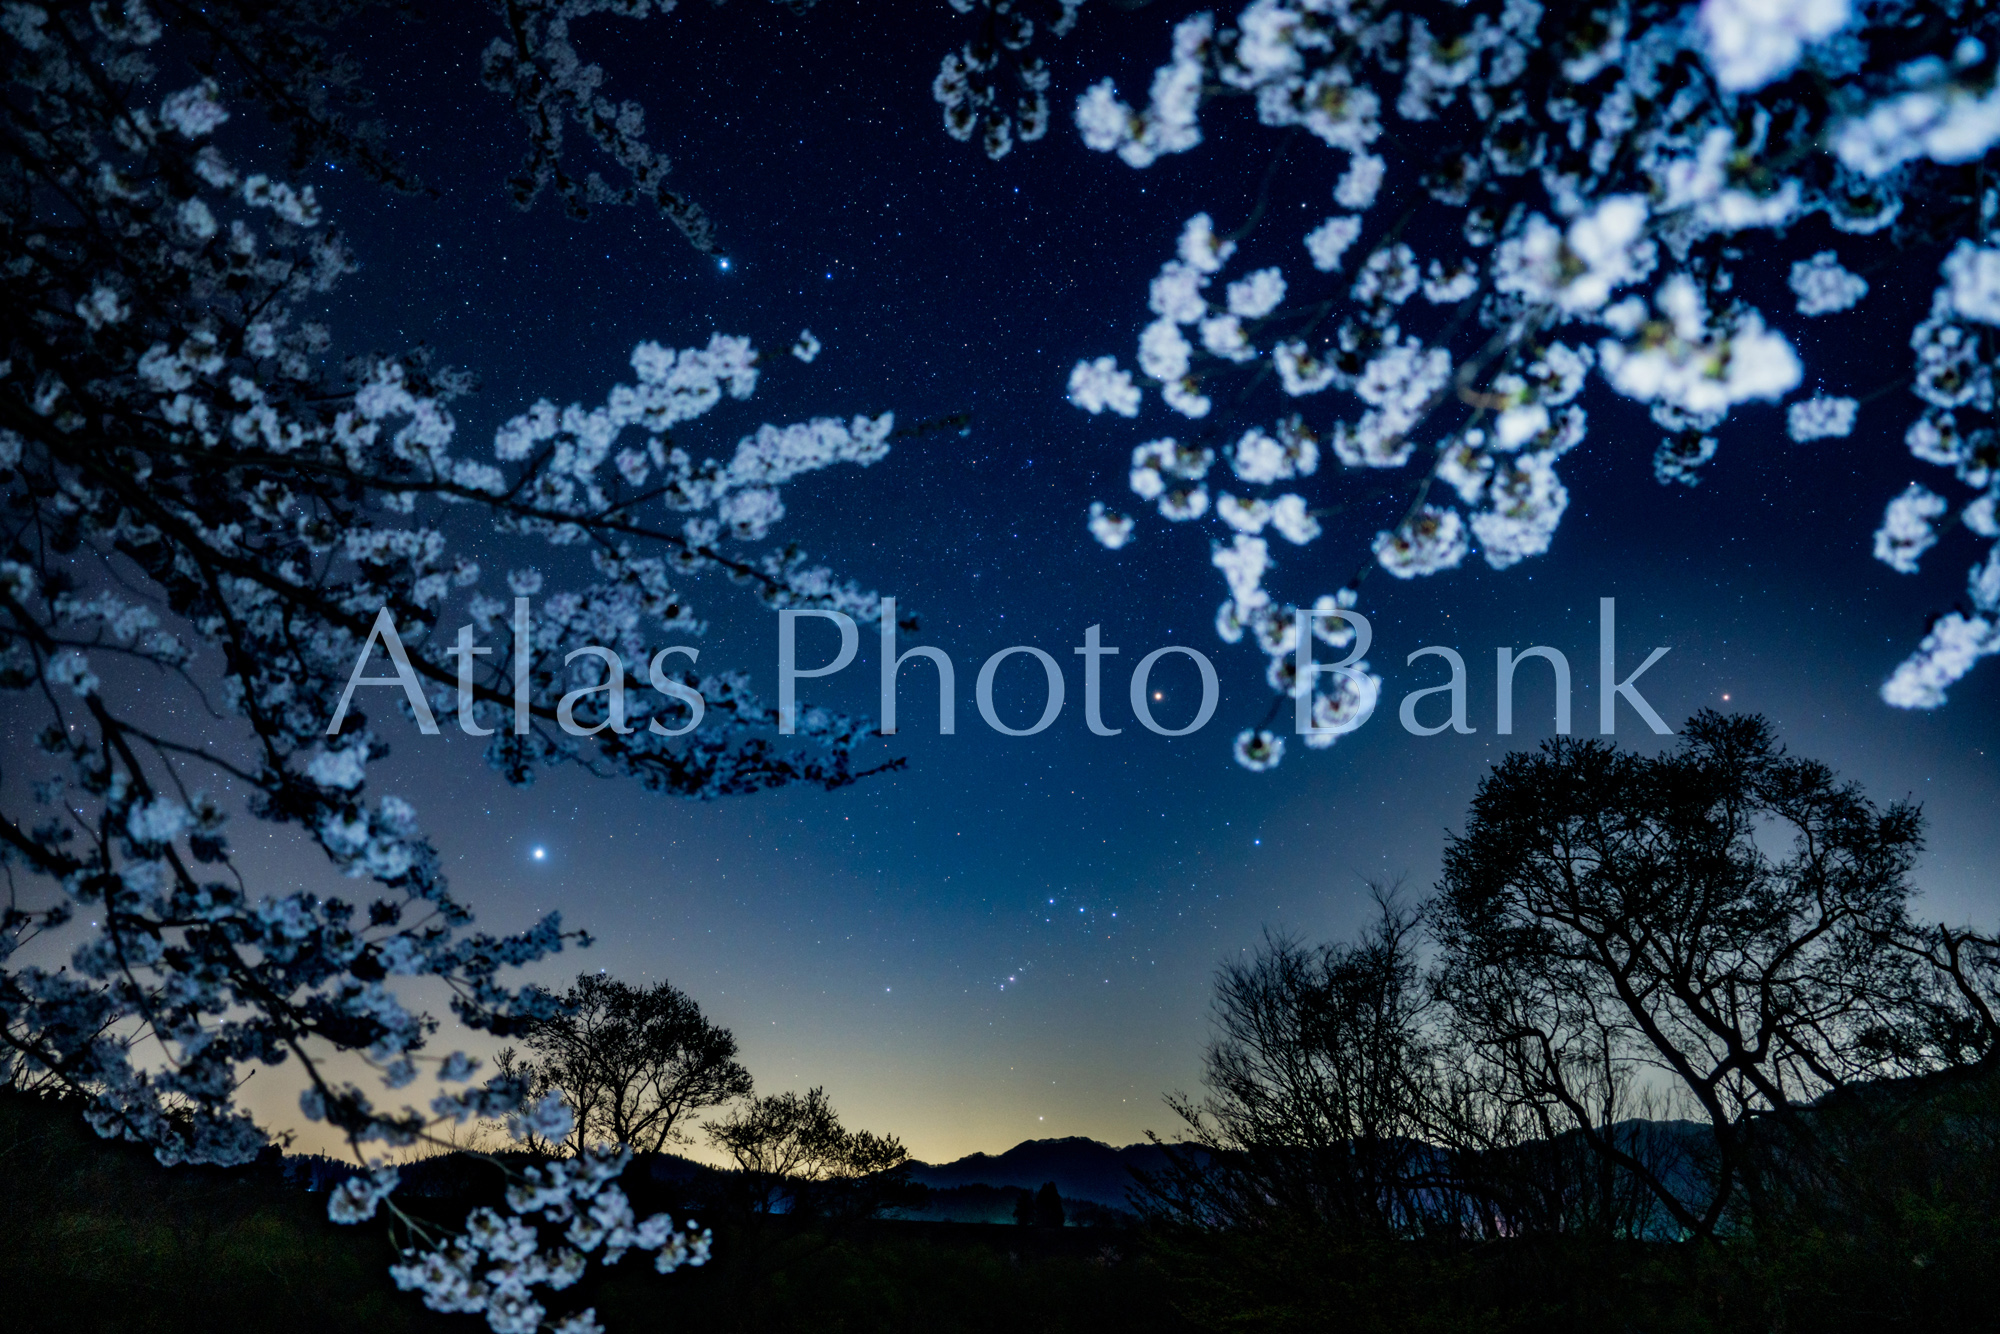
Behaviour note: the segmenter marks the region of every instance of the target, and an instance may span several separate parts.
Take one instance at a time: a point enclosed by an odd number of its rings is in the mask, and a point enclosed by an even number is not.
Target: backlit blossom
[[[1288,541],[1296,545],[1305,545],[1316,539],[1321,533],[1321,525],[1309,512],[1304,498],[1296,493],[1288,493],[1278,497],[1270,506],[1270,520],[1272,528]]]
[[[1174,320],[1162,318],[1148,325],[1141,338],[1139,348],[1139,365],[1146,374],[1162,382],[1177,381],[1188,373],[1192,348]]]
[[[1916,573],[1920,556],[1938,541],[1931,521],[1944,514],[1948,507],[1943,498],[1916,483],[1911,483],[1904,491],[1890,502],[1885,511],[1882,523],[1874,535],[1874,557],[1901,573]]]
[[[1385,174],[1385,164],[1383,158],[1371,154],[1364,153],[1353,156],[1346,171],[1334,187],[1334,199],[1341,207],[1357,212],[1365,210],[1372,205]]]
[[[1279,270],[1274,267],[1255,271],[1242,280],[1230,283],[1227,290],[1229,313],[1244,319],[1257,319],[1271,312],[1284,299],[1286,285]]]
[[[1310,353],[1303,342],[1288,339],[1277,344],[1272,349],[1273,361],[1277,368],[1284,392],[1293,396],[1302,396],[1321,392],[1333,383],[1338,372],[1335,367]]]
[[[1494,283],[1499,290],[1518,293],[1532,301],[1548,301],[1567,313],[1585,313],[1602,307],[1617,287],[1645,278],[1655,264],[1655,246],[1642,237],[1648,214],[1645,200],[1636,194],[1611,197],[1561,231],[1539,214],[1529,216],[1521,235],[1502,243],[1494,257]]]
[[[1373,546],[1378,564],[1391,575],[1405,579],[1432,574],[1458,565],[1469,550],[1464,521],[1455,509],[1424,505],[1418,513],[1394,530],[1379,533]]]
[[[1237,763],[1252,772],[1264,772],[1276,767],[1282,760],[1285,747],[1285,738],[1268,730],[1246,729],[1238,734],[1234,743],[1234,755]]]
[[[1094,415],[1108,409],[1121,416],[1136,416],[1142,396],[1128,373],[1118,368],[1114,357],[1104,356],[1092,361],[1078,361],[1069,376],[1069,398],[1072,403]]]
[[[2000,248],[1976,245],[1961,240],[1942,264],[1952,310],[1961,317],[1989,324],[2000,324]]]
[[[1134,530],[1134,522],[1127,516],[1111,512],[1100,502],[1093,502],[1090,508],[1088,527],[1093,537],[1106,548],[1115,550],[1123,546],[1130,540]]]
[[[1091,87],[1077,102],[1074,118],[1086,146],[1098,151],[1114,151],[1131,167],[1146,167],[1162,156],[1187,151],[1202,142],[1196,114],[1200,98],[1204,56],[1213,31],[1212,17],[1203,13],[1180,23],[1174,31],[1172,61],[1156,70],[1146,108],[1138,112],[1118,98],[1114,82],[1107,79]]]
[[[1846,436],[1852,432],[1858,407],[1858,400],[1842,397],[1817,397],[1793,403],[1787,410],[1787,431],[1794,442],[1803,443],[1824,438]]]
[[[1816,253],[1808,260],[1796,262],[1791,266],[1789,284],[1797,296],[1797,310],[1803,315],[1823,315],[1850,309],[1859,302],[1869,289],[1866,279],[1850,272],[1841,265],[1835,251],[1828,250]]]
[[[1620,392],[1642,401],[1658,400],[1693,414],[1717,413],[1748,399],[1776,399],[1797,385],[1803,369],[1786,339],[1767,330],[1756,311],[1744,311],[1727,326],[1716,328],[1699,292],[1686,276],[1676,274],[1662,285],[1655,300],[1663,318],[1642,324],[1634,342],[1603,341],[1597,352],[1607,378]]]
[[[1805,45],[1831,36],[1849,20],[1849,0],[1701,0],[1699,22],[1709,60],[1722,87],[1732,91],[1756,89],[1787,72],[1797,62]]]
[[[1345,253],[1359,237],[1361,226],[1360,219],[1352,217],[1327,218],[1306,236],[1305,243],[1315,268],[1325,272],[1337,270]]]
[[[1938,708],[1946,702],[1945,689],[1963,677],[1979,658],[2000,652],[2000,630],[1990,618],[1951,612],[1937,619],[1914,653],[1901,664],[1879,690],[1883,700],[1892,706],[1909,709]]]

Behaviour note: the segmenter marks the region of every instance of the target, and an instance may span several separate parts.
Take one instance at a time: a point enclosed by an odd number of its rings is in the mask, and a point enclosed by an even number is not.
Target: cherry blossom
[[[1239,642],[1274,602],[1241,542],[1343,540],[1366,548],[1340,593],[1353,598],[1372,568],[1407,579],[1454,569],[1474,550],[1497,569],[1552,551],[1569,504],[1555,461],[1586,438],[1589,384],[1642,403],[1662,433],[1650,459],[1657,482],[1695,486],[1718,451],[1723,423],[1788,399],[1808,375],[1787,320],[1851,311],[1870,288],[1836,250],[1783,254],[1783,233],[1820,213],[1835,230],[1876,248],[1904,235],[1907,202],[1920,200],[1947,245],[1931,310],[1914,333],[1915,389],[1926,408],[1907,436],[1916,458],[1947,469],[1972,493],[1953,501],[1919,485],[1890,504],[1874,544],[1893,569],[1913,570],[1952,514],[1976,537],[2000,537],[1991,361],[2000,320],[2000,197],[1924,168],[1974,162],[2000,141],[1991,15],[1921,31],[1844,0],[1711,0],[1675,10],[1607,4],[1557,14],[1527,0],[1482,0],[1423,14],[1368,0],[1252,0],[1230,14],[1201,15],[1175,25],[1143,110],[1127,104],[1111,79],[1092,84],[1075,106],[1083,145],[1144,167],[1165,154],[1205,152],[1204,116],[1229,114],[1221,93],[1248,92],[1257,123],[1305,129],[1323,154],[1306,168],[1343,212],[1310,223],[1302,237],[1312,269],[1284,272],[1278,300],[1250,299],[1271,268],[1230,267],[1265,244],[1263,203],[1214,201],[1185,225],[1177,253],[1151,282],[1137,365],[1208,448],[1226,454],[1239,487],[1204,507],[1177,491],[1164,516],[1219,525],[1215,565],[1232,587],[1217,634]],[[1908,685],[1966,669],[1985,623],[1974,578],[1967,611],[1933,629],[1891,701],[1930,708],[1942,693]],[[1797,441],[1830,441],[1853,431],[1861,400],[1829,389],[1785,403],[1783,428]],[[1327,523],[1360,469],[1408,478],[1402,498],[1374,524]],[[1374,214],[1385,197],[1457,210],[1464,251]],[[1098,359],[1077,404],[1142,416],[1145,400]],[[1281,463],[1274,415],[1340,465],[1322,476]],[[1767,314],[1744,296],[1775,249],[1794,309]],[[1402,163],[1377,147],[1393,122],[1424,150]],[[1092,524],[1101,540],[1125,544],[1137,530]],[[1256,747],[1255,767],[1270,768],[1277,752]]]

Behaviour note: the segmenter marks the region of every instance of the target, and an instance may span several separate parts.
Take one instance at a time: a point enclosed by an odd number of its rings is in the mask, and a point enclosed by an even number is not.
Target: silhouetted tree
[[[709,1021],[692,998],[665,980],[644,989],[601,974],[584,974],[560,997],[561,1013],[533,1025],[522,1041],[527,1054],[503,1053],[503,1069],[527,1077],[532,1097],[558,1091],[576,1120],[564,1147],[576,1152],[593,1143],[617,1143],[639,1152],[660,1152],[669,1144],[691,1142],[679,1124],[692,1113],[750,1095],[753,1085],[749,1072],[736,1060],[737,1044],[730,1031]]]
[[[712,1141],[732,1158],[739,1170],[749,1208],[755,1215],[783,1211],[850,1217],[869,1216],[908,1198],[908,1153],[897,1138],[844,1128],[821,1087],[803,1094],[788,1092],[751,1099],[721,1120],[703,1123]]]
[[[1022,1188],[1015,1199],[1013,1213],[1016,1224],[1023,1226],[1034,1226],[1036,1219],[1036,1201],[1034,1192]]]
[[[1431,1008],[1414,951],[1421,916],[1378,889],[1379,916],[1358,942],[1312,947],[1286,936],[1270,936],[1250,961],[1224,963],[1217,977],[1213,1019],[1216,1035],[1205,1056],[1206,1100],[1175,1094],[1167,1100],[1189,1129],[1170,1172],[1147,1179],[1145,1207],[1185,1222],[1203,1225],[1289,1221],[1387,1235],[1415,1225],[1417,1202],[1407,1190],[1434,1157],[1424,1145],[1435,1058],[1427,1016]]]
[[[1618,751],[1605,742],[1559,739],[1506,759],[1480,784],[1465,832],[1448,843],[1436,922],[1444,957],[1440,988],[1493,1099],[1551,1108],[1602,1157],[1638,1178],[1686,1233],[1711,1236],[1742,1205],[1755,1211],[1772,1154],[1811,1153],[1815,1134],[1806,1106],[1834,1089],[1965,1061],[1966,1008],[1908,944],[1923,936],[1908,917],[1909,872],[1921,847],[1921,812],[1907,801],[1879,808],[1822,764],[1785,755],[1765,719],[1702,712],[1690,722],[1678,748],[1653,758]],[[1714,1155],[1708,1184],[1669,1180],[1610,1133],[1605,1111],[1619,1086],[1647,1075],[1664,1076],[1712,1130]]]
[[[1059,1228],[1065,1226],[1066,1216],[1063,1200],[1054,1181],[1045,1182],[1034,1197],[1034,1224],[1040,1227]]]

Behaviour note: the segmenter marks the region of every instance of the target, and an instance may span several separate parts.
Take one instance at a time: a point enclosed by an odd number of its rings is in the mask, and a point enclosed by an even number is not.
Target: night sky
[[[494,427],[538,398],[600,402],[639,340],[698,346],[714,331],[748,334],[767,355],[757,396],[718,409],[676,438],[721,458],[756,424],[893,409],[904,423],[969,411],[972,429],[902,441],[886,462],[793,481],[779,535],[899,602],[958,666],[958,734],[939,738],[930,668],[905,668],[901,734],[864,751],[908,766],[853,786],[690,804],[564,769],[512,790],[484,767],[474,742],[389,728],[396,754],[371,772],[376,790],[409,796],[484,928],[517,930],[552,906],[600,940],[528,974],[555,983],[584,968],[681,984],[738,1037],[761,1092],[824,1085],[849,1125],[896,1134],[929,1161],[1065,1134],[1123,1143],[1172,1126],[1160,1094],[1197,1087],[1212,971],[1274,929],[1329,939],[1360,925],[1371,879],[1423,894],[1486,766],[1553,731],[1545,667],[1521,671],[1514,737],[1494,735],[1493,649],[1547,643],[1569,655],[1578,732],[1596,731],[1598,598],[1617,598],[1621,678],[1655,645],[1671,649],[1641,689],[1671,723],[1704,706],[1765,712],[1794,751],[1826,760],[1881,800],[1912,795],[1930,815],[1925,904],[1934,915],[1993,922],[2000,668],[1977,668],[1935,715],[1891,711],[1874,690],[1960,590],[1973,542],[1954,533],[1909,577],[1871,560],[1868,539],[1888,498],[1929,469],[1906,454],[1908,334],[1934,283],[1936,255],[1876,258],[1855,240],[1800,227],[1747,294],[1798,347],[1813,387],[1865,400],[1852,438],[1792,445],[1776,406],[1739,409],[1700,488],[1660,487],[1650,474],[1657,429],[1593,382],[1590,437],[1560,465],[1571,504],[1550,553],[1499,573],[1481,563],[1406,584],[1378,572],[1363,588],[1384,702],[1362,731],[1258,776],[1232,762],[1229,739],[1270,709],[1257,650],[1218,642],[1211,624],[1224,587],[1206,559],[1214,523],[1172,527],[1147,514],[1136,542],[1110,553],[1083,526],[1093,498],[1139,513],[1122,480],[1132,445],[1185,426],[1151,395],[1139,419],[1092,418],[1064,401],[1070,365],[1109,352],[1130,366],[1149,281],[1192,212],[1238,226],[1281,148],[1267,212],[1239,258],[1312,279],[1298,237],[1323,215],[1344,155],[1260,127],[1244,102],[1204,106],[1205,145],[1140,172],[1080,146],[1067,113],[1082,86],[1109,73],[1129,98],[1164,56],[1173,12],[1088,7],[1078,33],[1049,49],[1056,114],[1049,136],[996,163],[945,136],[928,86],[942,55],[965,37],[942,2],[889,22],[857,5],[828,3],[803,16],[742,0],[645,21],[579,23],[578,48],[607,67],[609,94],[645,106],[649,139],[720,226],[726,269],[649,212],[611,209],[577,222],[551,200],[519,213],[503,193],[521,148],[513,113],[477,82],[488,22],[386,27],[361,53],[392,141],[437,195],[399,198],[324,166],[307,173],[362,261],[327,313],[343,350],[428,345],[480,377],[479,395],[456,405],[462,454],[479,455]],[[1301,601],[1339,587],[1405,502],[1417,465],[1398,475],[1312,478],[1312,498],[1350,502],[1312,547],[1282,549],[1271,588]],[[1169,642],[1199,648],[1218,664],[1223,701],[1204,731],[1171,741],[1140,730],[1123,698],[1130,665]],[[971,683],[986,655],[1018,643],[1046,649],[1068,672],[1069,704],[1046,733],[1004,738],[979,721]],[[702,664],[742,666],[773,694],[777,618],[723,583],[702,584]],[[1412,737],[1397,725],[1396,701],[1444,678],[1438,660],[1402,661],[1431,644],[1456,647],[1470,667],[1472,736]],[[1793,314],[1785,266],[1835,242],[1875,287],[1857,312],[1814,321]],[[341,885],[308,848],[238,826],[246,867],[276,884]],[[1086,731],[1077,646],[1092,623],[1123,653],[1107,665],[1107,739]],[[872,715],[877,654],[866,626],[860,660],[816,700]],[[1040,671],[1018,658],[1001,675],[1001,711],[1018,727],[1040,708]],[[1198,686],[1184,659],[1159,668],[1162,719],[1190,717]],[[563,571],[553,553],[486,544],[489,585],[513,564]],[[1269,384],[1243,406],[1218,400],[1217,433],[1277,415]],[[1403,189],[1423,142],[1391,118],[1390,190]],[[251,1102],[280,1125],[296,1121],[287,1083],[267,1077]],[[827,349],[808,367],[783,352],[809,326]],[[1315,419],[1354,410],[1348,396],[1301,401]],[[1626,709],[1620,741],[1660,745]],[[832,644],[828,626],[805,626],[808,655]],[[574,167],[603,167],[573,133]]]

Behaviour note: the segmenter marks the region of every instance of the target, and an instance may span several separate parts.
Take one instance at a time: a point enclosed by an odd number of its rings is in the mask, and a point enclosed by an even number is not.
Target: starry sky
[[[1372,879],[1423,895],[1486,767],[1553,730],[1544,668],[1523,669],[1514,736],[1494,734],[1493,649],[1547,643],[1569,655],[1578,730],[1595,730],[1598,599],[1617,598],[1621,677],[1657,645],[1670,650],[1641,688],[1671,723],[1704,706],[1765,712],[1795,751],[1825,759],[1881,799],[1915,796],[1931,817],[1925,903],[1937,915],[1993,921],[2000,668],[1978,669],[1936,715],[1890,711],[1874,689],[1958,592],[1973,547],[1958,533],[1907,578],[1871,560],[1868,541],[1886,499],[1928,470],[1905,453],[1907,332],[1927,300],[1936,256],[1872,258],[1849,239],[1841,252],[1876,288],[1857,314],[1812,322],[1793,315],[1779,264],[1745,291],[1800,348],[1812,387],[1865,399],[1854,437],[1794,446],[1770,406],[1740,412],[1700,488],[1657,486],[1649,462],[1658,434],[1641,412],[1592,386],[1590,438],[1560,466],[1571,504],[1550,554],[1499,573],[1476,560],[1430,580],[1366,582],[1384,703],[1362,731],[1256,776],[1231,761],[1229,739],[1269,710],[1260,653],[1216,641],[1209,535],[1151,520],[1123,551],[1102,550],[1083,526],[1091,499],[1121,504],[1130,447],[1175,429],[1153,395],[1138,421],[1088,417],[1063,399],[1067,370],[1080,356],[1132,358],[1150,278],[1193,211],[1234,228],[1271,192],[1244,257],[1309,275],[1298,238],[1328,212],[1340,155],[1259,127],[1243,103],[1204,108],[1205,145],[1139,173],[1078,143],[1066,110],[1085,83],[1112,74],[1130,97],[1165,53],[1170,6],[1087,14],[1077,34],[1050,49],[1057,114],[1049,137],[997,163],[944,135],[928,86],[941,55],[963,38],[940,2],[888,21],[859,5],[829,2],[803,16],[742,0],[637,23],[580,22],[578,47],[647,112],[648,137],[717,222],[728,265],[694,252],[661,217],[628,209],[571,220],[552,199],[519,213],[503,193],[521,148],[513,114],[477,82],[486,18],[384,28],[360,52],[392,142],[436,193],[396,197],[323,165],[308,173],[362,261],[326,314],[343,349],[429,346],[479,375],[480,393],[456,405],[464,453],[537,398],[600,402],[640,339],[694,346],[715,330],[747,334],[770,353],[759,394],[696,423],[684,443],[723,457],[758,422],[892,410],[905,422],[969,411],[972,428],[901,442],[887,461],[792,482],[780,534],[899,603],[958,665],[958,734],[937,737],[930,669],[906,668],[901,733],[863,751],[907,766],[851,787],[689,804],[563,770],[510,790],[464,738],[401,735],[372,780],[415,801],[461,895],[489,929],[519,929],[552,907],[600,939],[528,974],[555,983],[583,968],[680,984],[735,1033],[761,1092],[825,1085],[848,1124],[896,1134],[929,1161],[1065,1134],[1124,1143],[1172,1126],[1160,1095],[1197,1086],[1213,969],[1274,931],[1337,938],[1361,924]],[[1408,476],[1341,481],[1323,471],[1314,494],[1348,502],[1316,545],[1282,550],[1273,588],[1303,599],[1337,588],[1405,501]],[[1173,740],[1141,731],[1123,700],[1130,664],[1166,643],[1198,647],[1217,663],[1223,698],[1205,731]],[[1001,737],[978,720],[971,682],[986,655],[1019,643],[1048,650],[1068,672],[1069,701],[1056,725],[1034,737]],[[772,690],[777,619],[723,585],[692,589],[709,624],[701,662],[742,666]],[[1423,645],[1455,646],[1470,666],[1472,735],[1411,736],[1397,725],[1395,701],[1443,678],[1437,660],[1403,661]],[[1076,646],[1090,624],[1123,653],[1107,665],[1107,738],[1085,729]],[[249,870],[281,882],[339,883],[292,842],[237,830]],[[814,699],[873,715],[875,647],[865,635],[861,660]],[[1040,707],[1040,671],[1018,658],[1000,674],[1000,710],[1019,727]],[[1188,718],[1199,688],[1189,665],[1160,666],[1161,718]],[[1392,189],[1425,148],[1406,126],[1386,146]],[[1269,387],[1248,407],[1219,403],[1219,423],[1275,416]],[[810,367],[781,354],[807,326],[826,344]],[[252,1094],[279,1124],[295,1117],[276,1079]],[[486,545],[490,571],[549,557]],[[1835,240],[1804,227],[1784,244],[1802,256]],[[1659,745],[1626,710],[1620,740]]]

